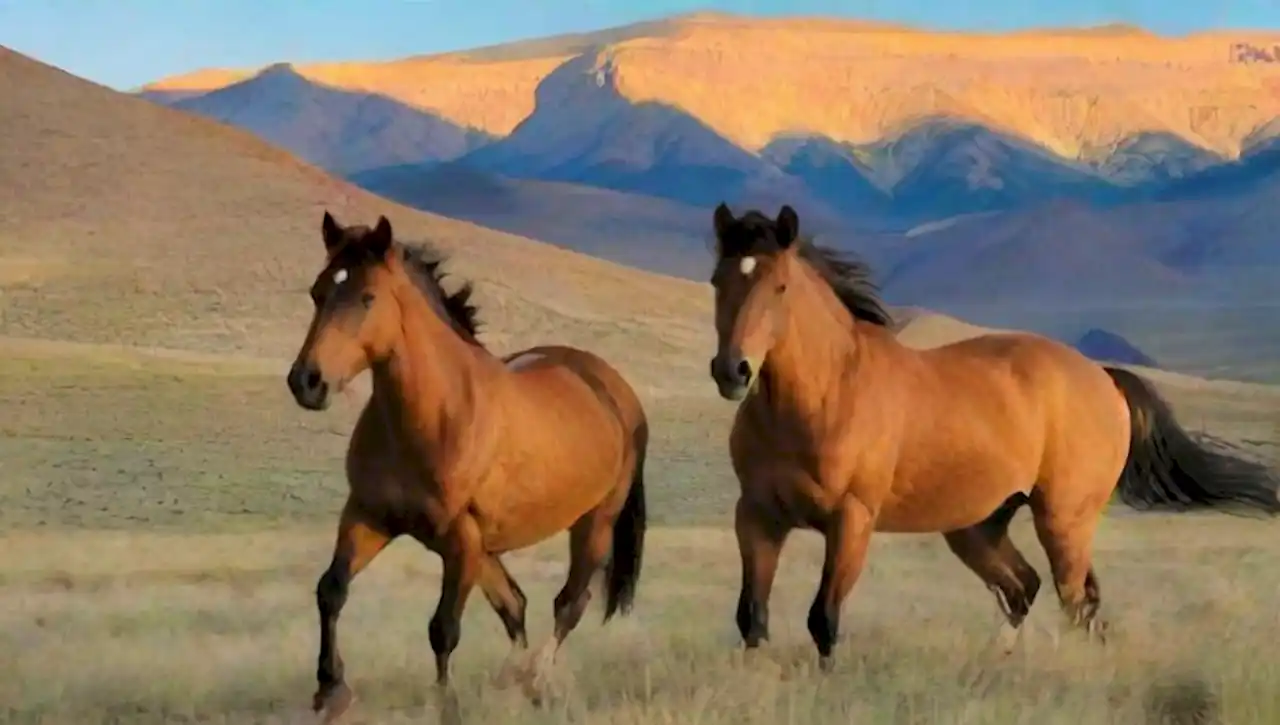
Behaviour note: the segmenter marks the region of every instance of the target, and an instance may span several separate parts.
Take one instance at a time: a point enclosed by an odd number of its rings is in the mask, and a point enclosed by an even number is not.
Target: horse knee
[[[336,616],[344,606],[348,595],[350,579],[347,565],[343,562],[336,560],[331,565],[321,576],[317,582],[315,592],[317,606],[323,616]]]

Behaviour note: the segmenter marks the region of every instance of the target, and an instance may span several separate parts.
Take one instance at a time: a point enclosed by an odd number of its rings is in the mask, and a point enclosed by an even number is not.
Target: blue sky
[[[285,0],[0,0],[0,44],[112,87],[128,90],[151,80],[203,67],[256,67],[277,61],[374,59],[453,50],[542,35],[590,30],[676,13],[710,9],[759,15],[803,14],[889,20],[941,28],[999,30],[1042,25],[1090,25],[1111,22],[1135,23],[1166,35],[1222,27],[1280,29],[1280,0],[643,0]]]

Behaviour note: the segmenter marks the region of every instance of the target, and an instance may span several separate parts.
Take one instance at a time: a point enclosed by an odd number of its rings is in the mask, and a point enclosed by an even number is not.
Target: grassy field
[[[735,486],[722,453],[731,407],[707,395],[651,392],[647,398],[656,429],[649,489],[654,525],[636,612],[601,629],[595,608],[567,645],[555,676],[558,695],[544,711],[532,708],[518,692],[491,685],[507,648],[499,624],[480,596],[471,601],[456,662],[461,717],[466,722],[697,723],[1155,723],[1160,709],[1214,708],[1224,724],[1280,722],[1280,656],[1262,643],[1280,634],[1272,572],[1280,560],[1273,524],[1224,517],[1113,515],[1105,522],[1097,544],[1099,575],[1116,636],[1105,649],[1061,635],[1051,586],[1044,589],[1018,652],[1001,660],[987,648],[1000,622],[993,598],[948,553],[940,537],[878,537],[866,575],[847,604],[837,672],[819,677],[803,621],[821,566],[819,540],[797,535],[788,550],[774,599],[773,642],[756,661],[741,662],[732,617],[738,578],[737,552],[728,526]],[[313,585],[329,556],[332,527],[344,493],[339,464],[360,395],[354,393],[325,415],[304,415],[288,398],[277,361],[154,354],[54,344],[7,347],[0,361],[0,528],[0,721],[19,723],[297,723],[312,692],[316,641]],[[438,717],[426,623],[436,603],[437,559],[407,541],[395,544],[357,583],[341,624],[349,674],[360,698],[351,723],[433,722]],[[1277,395],[1264,387],[1208,385],[1169,376],[1160,378],[1191,426],[1220,433],[1275,461]],[[535,641],[550,631],[550,601],[563,580],[565,542],[560,537],[509,560],[531,600],[530,626]],[[1024,517],[1015,524],[1015,537],[1047,578],[1047,566]]]

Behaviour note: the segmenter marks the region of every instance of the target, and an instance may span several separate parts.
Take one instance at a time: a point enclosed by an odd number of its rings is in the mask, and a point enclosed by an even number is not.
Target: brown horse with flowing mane
[[[502,621],[516,653],[526,649],[525,595],[504,567],[499,554],[529,546],[568,528],[571,559],[566,582],[554,601],[554,633],[532,661],[535,680],[580,619],[591,597],[590,582],[597,571],[605,567],[605,621],[631,608],[640,572],[646,520],[643,473],[648,437],[647,419],[636,394],[618,372],[592,353],[560,346],[536,347],[499,359],[477,342],[476,310],[469,302],[470,284],[449,295],[441,285],[443,257],[426,247],[409,247],[394,240],[390,222],[381,216],[374,227],[339,225],[327,211],[321,228],[327,262],[310,289],[315,315],[286,381],[297,403],[307,410],[324,410],[334,393],[366,369],[372,372],[373,392],[351,435],[346,461],[349,495],[341,514],[332,561],[316,586],[320,639],[314,709],[331,721],[352,702],[337,642],[337,622],[352,580],[396,537],[407,534],[443,558],[443,572],[439,604],[428,628],[440,686],[447,691],[450,656],[460,640],[460,618],[469,595],[477,585]]]
[[[1047,553],[1061,606],[1072,624],[1101,636],[1099,585],[1091,563],[1095,528],[1114,491],[1131,507],[1205,508],[1239,506],[1277,513],[1277,474],[1255,463],[1210,450],[1187,435],[1149,381],[1123,369],[1100,366],[1066,345],[1032,334],[992,333],[929,350],[913,350],[896,341],[866,265],[800,238],[798,214],[786,205],[774,220],[753,209],[737,219],[724,203],[713,213],[718,257],[713,278],[718,349],[709,368],[722,398],[741,402],[730,436],[730,456],[741,490],[734,517],[742,564],[742,588],[735,618],[747,649],[768,638],[768,603],[781,548],[792,529],[814,528],[826,538],[822,578],[806,622],[825,671],[831,667],[841,605],[861,573],[872,532],[942,533],[950,549],[994,593],[1006,619],[1001,638],[1010,649],[1041,585],[1040,579],[1006,533],[1016,511],[1029,504],[1039,540]]]

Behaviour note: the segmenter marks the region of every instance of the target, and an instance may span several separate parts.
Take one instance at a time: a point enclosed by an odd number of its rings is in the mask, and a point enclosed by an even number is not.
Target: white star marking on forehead
[[[740,272],[745,276],[750,276],[756,268],[757,262],[756,258],[753,256],[744,256],[740,262]]]
[[[348,279],[349,275],[348,271],[345,269],[338,269],[333,276],[333,280],[335,284],[341,284]]]

